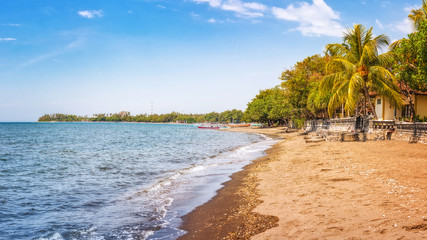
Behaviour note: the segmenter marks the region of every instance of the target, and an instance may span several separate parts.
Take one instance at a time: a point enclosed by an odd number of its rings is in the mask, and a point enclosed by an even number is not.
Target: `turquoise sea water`
[[[181,223],[180,217],[211,198],[232,173],[237,171],[254,159],[259,158],[274,141],[263,136],[243,133],[235,133],[212,130],[201,130],[189,125],[114,123],[0,123],[0,239],[174,239],[183,234],[179,227]]]

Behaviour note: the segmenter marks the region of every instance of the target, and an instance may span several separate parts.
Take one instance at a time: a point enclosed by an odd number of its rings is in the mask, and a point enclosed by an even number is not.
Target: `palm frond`
[[[380,50],[384,49],[382,48],[385,47],[386,47],[390,45],[390,38],[386,35],[385,34],[381,34],[373,39],[374,44],[375,43],[374,47]]]
[[[349,51],[348,50],[347,46],[346,46],[342,44],[327,44],[326,47],[326,53],[332,57],[343,56],[347,55]]]
[[[388,49],[390,50],[388,51],[392,51],[398,47],[400,47],[405,38],[403,38],[398,40],[397,40],[391,44],[390,44]]]
[[[339,58],[335,58],[328,62],[326,66],[326,72],[327,74],[335,72],[344,71],[348,72],[352,72],[356,69],[354,69],[354,64],[349,61],[345,59]]]
[[[369,78],[371,79],[372,85],[373,90],[387,98],[391,104],[399,107],[403,104],[403,100],[399,92],[397,85],[396,86],[397,81],[392,73],[391,73],[386,69],[382,67],[377,66],[373,66],[370,70],[370,74]]]
[[[350,78],[347,93],[347,101],[346,105],[348,108],[348,110],[352,111],[354,108],[356,104],[357,99],[353,97],[359,94],[357,94],[362,89],[364,81],[363,77],[358,73],[356,73]]]
[[[377,65],[387,67],[391,67],[393,64],[394,56],[393,52],[389,52],[391,51],[384,53],[379,55],[377,58]]]
[[[347,81],[344,81],[340,84],[335,85],[334,88],[333,94],[330,99],[328,106],[328,114],[329,112],[330,117],[332,117],[335,110],[339,107],[345,102],[347,94],[346,93],[346,89],[349,83],[348,79]]]
[[[423,7],[420,9],[415,9],[411,10],[411,12],[408,16],[408,17],[412,22],[412,26],[414,31],[417,31],[419,28],[422,21],[425,20],[427,15],[424,7],[425,5],[425,1],[423,1]],[[426,7],[427,9],[427,6]]]

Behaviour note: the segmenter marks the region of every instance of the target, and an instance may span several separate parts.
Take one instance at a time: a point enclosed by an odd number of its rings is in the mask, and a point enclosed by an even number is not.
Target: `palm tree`
[[[326,76],[321,80],[319,88],[322,94],[332,94],[328,104],[328,112],[331,117],[337,108],[343,106],[346,112],[352,112],[361,102],[366,116],[367,114],[367,103],[373,112],[375,119],[377,116],[374,107],[369,97],[369,93],[374,91],[388,99],[393,105],[400,106],[402,103],[394,75],[386,68],[391,65],[391,58],[389,53],[379,54],[379,50],[390,43],[386,35],[373,36],[372,26],[369,30],[361,25],[355,25],[353,29],[348,29],[344,35],[342,44],[327,44],[326,49],[327,53],[331,55],[332,59],[326,66]]]
[[[427,19],[427,2],[426,0],[422,0],[422,7],[419,9],[415,9],[411,10],[411,12],[408,16],[411,21],[412,21],[414,31],[418,30],[421,22]]]

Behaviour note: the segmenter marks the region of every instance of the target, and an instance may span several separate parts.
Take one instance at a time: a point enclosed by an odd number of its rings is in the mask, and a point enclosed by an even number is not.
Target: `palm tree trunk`
[[[344,106],[344,102],[341,107],[341,118],[344,118],[345,117],[344,113],[345,115]]]
[[[359,98],[357,98],[356,106],[354,115],[357,117],[359,114]]]
[[[409,97],[410,113],[410,120],[414,122],[415,122],[415,110],[414,105],[412,100],[412,96],[414,95],[410,94],[409,93]]]
[[[366,102],[368,102],[369,106],[372,110],[375,119],[378,119],[374,106],[373,106],[369,96],[369,93],[367,85],[367,76],[364,76],[364,87],[365,103],[364,105],[365,109],[365,115],[367,115],[367,111]]]
[[[368,89],[365,86],[365,112],[367,112],[366,103],[367,100],[370,108],[371,108],[374,115],[374,118],[377,119],[378,119],[374,106],[373,106],[371,101],[370,101]]]
[[[363,105],[364,111],[364,115],[367,116],[367,108],[366,104],[367,100],[367,95],[365,90],[364,93],[364,100]]]

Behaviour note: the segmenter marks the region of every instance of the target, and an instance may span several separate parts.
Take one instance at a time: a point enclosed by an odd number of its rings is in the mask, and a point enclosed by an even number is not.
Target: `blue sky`
[[[0,0],[0,121],[36,121],[39,116],[48,113],[62,113],[82,115],[91,115],[95,113],[112,113],[125,110],[135,114],[151,112],[151,102],[155,113],[166,113],[174,111],[189,113],[219,112],[234,108],[244,110],[247,104],[259,91],[280,84],[279,77],[282,71],[308,56],[321,53],[327,43],[341,42],[342,31],[354,24],[373,26],[376,34],[386,34],[393,40],[403,38],[411,31],[407,17],[409,10],[420,6],[421,0],[398,1],[368,0],[343,1],[339,0],[158,0],[12,0]]]

